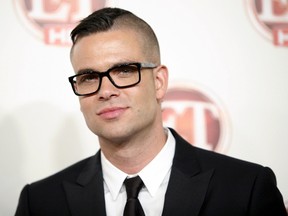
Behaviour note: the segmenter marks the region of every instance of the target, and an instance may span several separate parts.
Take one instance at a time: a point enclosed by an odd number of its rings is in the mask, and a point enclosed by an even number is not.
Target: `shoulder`
[[[211,167],[219,168],[230,171],[235,170],[236,167],[238,171],[248,171],[255,172],[256,170],[260,170],[265,167],[261,165],[250,161],[244,160],[230,156],[215,152],[195,147],[193,147],[195,152],[195,156],[196,156],[203,169]]]
[[[63,181],[77,182],[78,177],[92,160],[96,157],[94,156],[78,162],[50,176],[27,185],[22,189],[20,196],[18,205],[17,210],[15,215],[21,215],[25,214],[30,215],[30,211],[37,212],[42,212],[43,209],[45,209],[45,214],[50,215],[55,215],[53,211],[57,208],[61,213],[58,215],[68,215],[65,213],[69,211],[66,205],[66,197],[63,186]]]
[[[176,140],[176,150],[175,155],[178,159],[184,161],[182,162],[189,161],[198,164],[199,168],[203,171],[211,169],[214,169],[216,173],[223,175],[236,175],[234,174],[241,175],[250,175],[255,176],[255,174],[264,170],[268,169],[259,164],[244,160],[233,157],[219,153],[199,148],[192,145],[182,138],[177,132],[172,129],[172,133]]]
[[[58,187],[62,187],[62,183],[63,181],[76,182],[79,176],[87,166],[87,165],[93,161],[95,161],[95,160],[96,155],[91,157],[87,158],[73,164],[43,179],[34,182],[30,184],[29,185],[30,190],[42,188],[43,189],[51,190],[50,189]]]

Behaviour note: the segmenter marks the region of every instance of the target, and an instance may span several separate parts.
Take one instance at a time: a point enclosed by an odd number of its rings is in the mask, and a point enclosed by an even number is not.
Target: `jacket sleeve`
[[[276,179],[275,175],[271,169],[267,167],[263,167],[258,174],[254,184],[253,191],[252,189],[249,210],[249,216],[277,216],[287,216],[287,215],[282,195],[278,189],[276,183]]]
[[[20,195],[19,201],[16,211],[15,216],[31,216],[30,212],[29,203],[29,185],[26,185],[23,189]]]

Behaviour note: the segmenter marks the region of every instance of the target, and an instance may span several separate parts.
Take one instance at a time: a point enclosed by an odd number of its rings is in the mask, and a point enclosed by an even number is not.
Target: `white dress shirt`
[[[164,146],[155,158],[145,167],[138,173],[133,176],[139,175],[144,183],[144,186],[139,193],[138,198],[141,204],[146,216],[160,216],[163,210],[165,194],[167,189],[169,179],[171,171],[171,168],[175,150],[175,140],[173,136],[169,130],[165,129],[168,135],[167,141]],[[110,163],[101,151],[101,160],[103,172],[104,182],[104,190],[106,210],[107,216],[123,216],[124,209],[126,202],[127,197],[124,184],[123,185],[124,180],[128,177],[133,177],[123,172]]]

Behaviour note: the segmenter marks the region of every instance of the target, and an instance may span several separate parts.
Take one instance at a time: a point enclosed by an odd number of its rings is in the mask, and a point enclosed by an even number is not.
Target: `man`
[[[161,62],[158,41],[151,27],[144,21],[128,11],[116,8],[105,8],[95,12],[83,20],[71,33],[73,44],[71,51],[71,62],[76,74],[69,79],[75,94],[79,96],[80,106],[88,128],[99,138],[100,150],[97,154],[43,180],[25,186],[21,194],[16,216],[32,215],[39,216],[77,216],[127,215],[131,205],[135,212],[129,215],[164,216],[186,215],[197,216],[286,216],[282,197],[276,186],[275,177],[271,169],[194,147],[185,141],[172,128],[163,128],[161,106],[168,84],[168,70]],[[129,182],[134,182],[136,178],[138,183],[137,190],[131,199]]]

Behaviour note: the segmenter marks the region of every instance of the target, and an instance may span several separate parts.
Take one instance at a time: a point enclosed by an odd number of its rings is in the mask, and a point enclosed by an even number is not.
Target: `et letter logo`
[[[177,85],[168,89],[167,93],[162,104],[162,115],[165,127],[166,126],[174,128],[188,141],[193,145],[205,149],[222,153],[226,153],[231,133],[231,128],[229,119],[226,111],[221,104],[213,95],[203,88],[198,86],[189,84],[186,87],[182,85]]]
[[[288,47],[288,0],[245,0],[246,6],[247,12],[248,10],[248,15],[251,21],[260,34],[270,41],[276,46]]]
[[[71,45],[70,36],[71,31],[79,21],[94,11],[102,8],[109,5],[110,1],[100,0],[14,0],[14,3],[17,13],[27,29],[35,36],[41,40],[48,45],[57,45],[55,46],[64,45]]]

